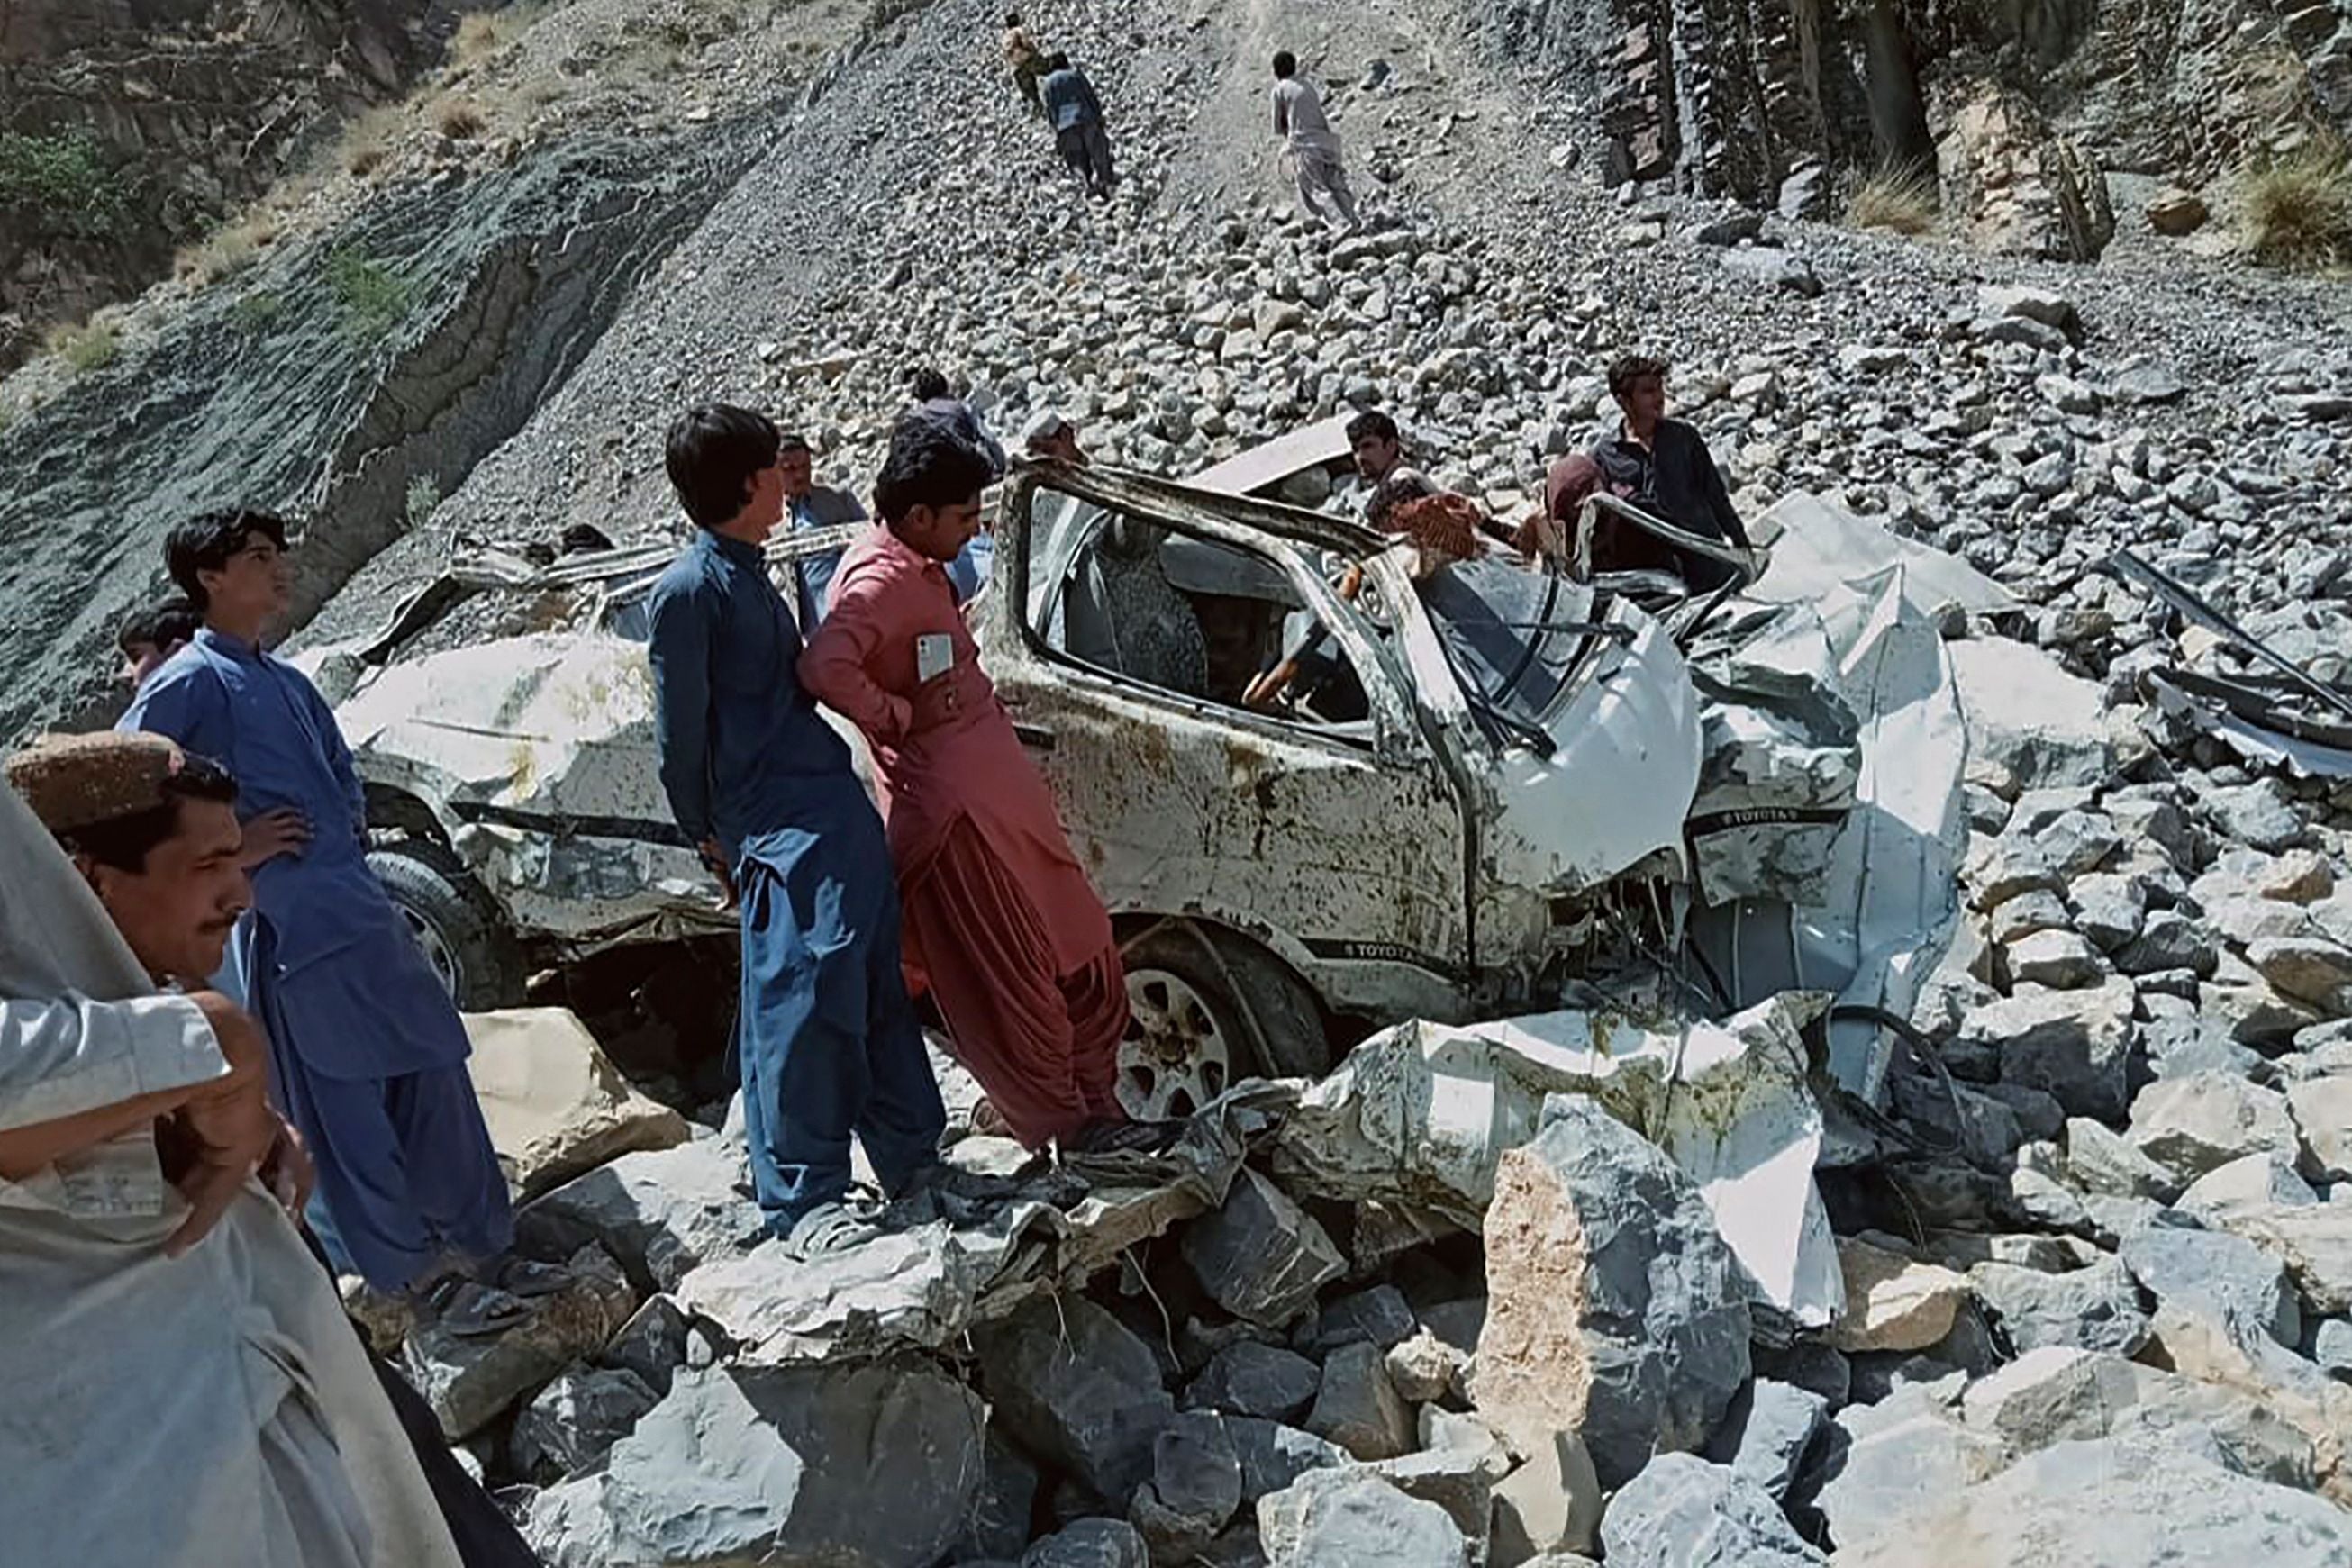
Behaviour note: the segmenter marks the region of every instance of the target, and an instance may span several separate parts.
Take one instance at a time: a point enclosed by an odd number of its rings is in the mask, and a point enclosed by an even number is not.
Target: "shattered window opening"
[[[1179,522],[1107,508],[1051,488],[1039,488],[1033,497],[1024,629],[1042,653],[1167,697],[1307,727],[1319,735],[1369,748],[1374,738],[1361,674],[1280,559],[1189,530]],[[1301,664],[1279,708],[1252,708],[1244,700],[1254,681],[1287,657]],[[1370,640],[1379,629],[1360,616],[1354,630]]]

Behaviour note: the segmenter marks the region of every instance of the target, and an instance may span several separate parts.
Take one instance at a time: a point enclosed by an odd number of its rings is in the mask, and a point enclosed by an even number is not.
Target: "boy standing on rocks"
[[[946,1117],[901,971],[898,901],[882,824],[852,768],[850,750],[824,719],[796,674],[803,637],[766,570],[761,545],[783,517],[788,486],[782,438],[764,416],[740,407],[714,403],[681,414],[667,436],[667,472],[698,534],[657,582],[649,603],[660,776],[677,821],[740,911],[741,984],[739,1038],[746,1128],[757,1196],[772,1230],[803,1256],[853,1244],[872,1235],[865,1212],[849,1205],[851,1134],[861,1139],[885,1190],[900,1191],[935,1166]]]
[[[240,782],[239,809],[266,826],[294,818],[300,831],[275,835],[269,858],[244,857],[253,868],[254,910],[239,925],[230,956],[269,1040],[272,1092],[307,1142],[320,1173],[311,1224],[339,1268],[357,1271],[379,1291],[412,1294],[454,1334],[494,1333],[530,1314],[523,1298],[554,1293],[568,1282],[562,1271],[507,1255],[512,1231],[509,1195],[466,1064],[471,1043],[448,993],[369,865],[364,794],[331,709],[304,675],[261,647],[265,630],[283,614],[291,592],[284,523],[265,512],[234,509],[203,514],[175,528],[165,546],[169,574],[204,618],[203,629],[142,686],[117,728],[163,734],[193,752],[222,760]]]
[[[961,1059],[1022,1144],[1082,1154],[1150,1144],[1157,1132],[1129,1123],[1114,1094],[1117,1051],[1129,1019],[1124,971],[1107,913],[1071,850],[1045,783],[1027,757],[983,669],[946,570],[977,527],[988,461],[935,422],[902,418],[875,489],[880,524],[848,549],[837,577],[830,615],[800,660],[801,681],[813,695],[858,724],[871,746],[905,912],[908,959],[926,976]]]

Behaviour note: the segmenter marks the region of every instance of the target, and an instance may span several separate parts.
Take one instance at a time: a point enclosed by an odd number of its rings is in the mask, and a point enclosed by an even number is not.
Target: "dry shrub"
[[[343,135],[340,149],[340,161],[349,174],[363,178],[383,165],[389,159],[393,139],[404,121],[403,108],[397,105],[381,105],[365,111],[352,121]]]
[[[279,233],[277,216],[266,212],[256,212],[215,230],[196,246],[183,249],[175,259],[176,274],[206,285],[239,272],[253,264],[260,251],[275,242]]]
[[[451,46],[451,57],[456,64],[465,66],[478,63],[504,47],[513,37],[514,18],[510,15],[497,13],[470,13],[461,18]]]
[[[2323,269],[2352,266],[2352,151],[2339,138],[2313,136],[2294,151],[2248,172],[2244,193],[2244,224],[2248,246],[2257,259],[2276,267]]]
[[[112,325],[94,320],[79,325],[61,325],[49,331],[46,346],[76,371],[90,371],[110,362],[115,356],[121,342]]]
[[[1881,229],[1913,236],[1927,235],[1935,228],[1937,204],[1933,177],[1918,165],[1885,164],[1867,176],[1852,193],[1847,209],[1847,221],[1852,227]]]
[[[431,114],[432,124],[446,137],[457,141],[472,140],[487,129],[488,120],[481,107],[473,99],[452,94],[436,101]]]

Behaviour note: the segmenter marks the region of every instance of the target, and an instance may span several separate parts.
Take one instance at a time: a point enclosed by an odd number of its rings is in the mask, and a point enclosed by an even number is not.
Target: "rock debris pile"
[[[1818,1009],[1742,1028],[1740,1063],[1776,1062],[1773,1160],[1805,1166],[1766,1202],[1682,1120],[1599,1069],[1465,1067],[1436,1030],[1377,1035],[1322,1085],[1242,1085],[1163,1160],[1051,1169],[977,1134],[953,1145],[960,1184],[904,1207],[883,1239],[808,1264],[761,1239],[738,1132],[671,1122],[582,1156],[541,1127],[523,1245],[575,1279],[529,1326],[488,1343],[378,1325],[558,1568],[771,1563],[833,1568],[1615,1564],[2339,1564],[2352,1558],[2352,725],[2336,705],[2352,625],[2352,351],[2340,293],[2234,275],[2026,267],[1595,186],[1544,114],[1486,112],[1468,62],[1297,7],[1375,225],[1334,242],[1271,197],[1255,32],[1168,7],[1070,4],[1034,19],[1102,89],[1126,185],[1107,204],[1080,199],[992,62],[993,8],[943,0],[862,42],[508,444],[329,613],[326,632],[362,626],[462,538],[594,522],[617,537],[671,526],[656,434],[684,402],[721,396],[773,407],[818,443],[824,478],[864,489],[912,364],[940,364],[1003,435],[1046,406],[1077,420],[1096,457],[1177,475],[1355,406],[1391,409],[1432,476],[1514,518],[1606,409],[1605,364],[1634,346],[1673,360],[1672,391],[1751,503],[1806,488],[1990,572],[2024,608],[1945,627],[1969,723],[1964,909],[1886,1072],[1841,1091],[1796,1048]],[[1496,1113],[1468,1140],[1412,1083]],[[588,1073],[578,1114],[609,1133],[612,1081]],[[1682,1024],[1623,1019],[1678,1064]]]

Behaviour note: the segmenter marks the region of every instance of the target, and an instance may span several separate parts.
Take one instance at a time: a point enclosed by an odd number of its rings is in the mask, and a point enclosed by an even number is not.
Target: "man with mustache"
[[[247,896],[231,781],[160,737],[101,736],[47,743],[13,759],[0,801],[0,1537],[13,1560],[115,1568],[204,1568],[228,1563],[289,1568],[453,1568],[462,1561],[332,1287],[278,1206],[299,1198],[299,1160],[264,1095],[266,1046],[250,1020],[216,993],[156,994],[165,977],[194,985],[215,968]],[[257,1170],[278,1185],[277,1204],[252,1179]]]

